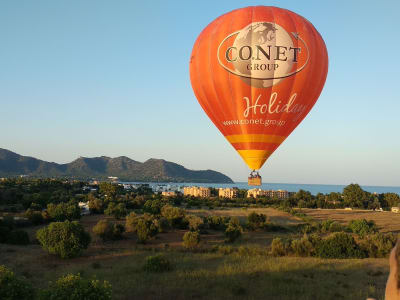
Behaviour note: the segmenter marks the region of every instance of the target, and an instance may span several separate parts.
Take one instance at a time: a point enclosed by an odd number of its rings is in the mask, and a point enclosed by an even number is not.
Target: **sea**
[[[279,183],[263,183],[259,188],[266,190],[286,190],[290,192],[296,192],[302,189],[303,190],[308,191],[315,195],[318,193],[328,194],[332,192],[342,192],[346,185],[335,185],[313,184],[301,184]],[[156,186],[168,186],[172,187],[197,186],[219,188],[228,188],[236,187],[240,189],[251,189],[255,186],[250,186],[245,182],[238,182],[229,184],[213,183],[177,183],[167,182],[163,183],[159,182],[122,182],[120,183],[133,184],[141,184],[146,183],[153,187]],[[381,193],[396,193],[400,195],[400,187],[388,186],[375,186],[361,185],[362,189],[368,192],[380,194]]]

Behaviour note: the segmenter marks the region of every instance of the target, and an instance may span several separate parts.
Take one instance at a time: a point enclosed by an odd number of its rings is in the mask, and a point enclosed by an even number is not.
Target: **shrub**
[[[248,222],[247,225],[250,230],[256,230],[264,227],[265,222],[266,224],[266,219],[267,219],[265,214],[258,214],[255,212],[253,212],[248,215],[247,222]]]
[[[29,236],[27,232],[23,230],[13,230],[15,231],[11,231],[8,235],[6,243],[16,245],[28,245],[30,242]]]
[[[14,273],[3,265],[0,265],[0,299],[32,299],[34,296],[34,290],[30,284],[16,277]]]
[[[136,228],[137,220],[139,217],[133,212],[130,213],[130,214],[126,216],[125,221],[125,228],[127,232],[136,232]]]
[[[169,223],[167,219],[163,217],[160,218],[155,220],[155,225],[157,226],[158,230],[160,233],[167,232],[169,228]]]
[[[230,218],[229,217],[219,216],[210,216],[206,218],[206,222],[210,228],[210,229],[217,230],[225,230],[227,226],[227,224],[230,220]]]
[[[113,216],[117,219],[120,219],[126,216],[127,215],[127,211],[126,207],[124,203],[120,203],[116,204],[115,202],[110,202],[107,208],[104,212],[106,215]]]
[[[50,218],[55,221],[61,222],[67,220],[71,221],[75,219],[80,219],[81,215],[81,210],[78,205],[78,204],[72,201],[68,202],[70,203],[63,203],[55,204],[51,203],[47,205],[47,209],[46,210]]]
[[[189,225],[189,229],[192,231],[196,231],[202,229],[204,226],[204,222],[202,218],[194,215],[189,215],[185,217]]]
[[[122,238],[122,235],[125,230],[124,226],[120,224],[115,224],[106,219],[102,219],[104,220],[100,220],[93,228],[92,231],[98,236],[104,240],[102,241],[111,240],[117,240]]]
[[[42,213],[41,211],[35,211],[31,209],[27,209],[25,213],[25,217],[34,225],[38,225],[43,223],[44,222],[43,218]]]
[[[353,220],[349,223],[348,227],[352,232],[357,234],[361,237],[363,237],[368,234],[377,232],[377,228],[373,220],[369,221],[368,221],[364,219],[360,219],[358,220]]]
[[[140,219],[139,217],[136,227],[136,231],[139,242],[144,243],[148,240],[156,235],[158,231],[158,227],[156,225],[153,221],[154,220],[145,217],[141,217]]]
[[[95,213],[100,214],[104,212],[104,202],[100,199],[96,198],[93,196],[92,196],[88,198],[88,203],[89,209],[91,213]],[[91,195],[90,193],[89,195]]]
[[[322,258],[338,258],[336,259],[345,258],[362,258],[365,256],[356,243],[354,239],[350,234],[342,232],[337,233],[332,233],[329,237],[325,239],[320,242],[317,248],[317,255]]]
[[[304,235],[301,239],[293,240],[291,243],[291,248],[293,252],[296,256],[300,256],[304,257],[309,256],[313,256],[315,253],[315,246],[313,243],[312,239],[311,239],[306,235]]]
[[[82,253],[83,250],[87,248],[90,242],[90,236],[84,229],[82,225],[75,221],[72,222],[68,221],[63,222],[54,222],[47,226],[37,231],[36,236],[38,240],[42,246],[44,250],[52,254],[56,254],[62,258],[70,258],[78,256]]]
[[[101,281],[93,279],[91,280],[83,279],[78,273],[77,275],[69,274],[58,279],[55,283],[51,284],[49,288],[43,291],[40,299],[47,300],[51,300],[55,299],[60,300],[107,300],[112,298],[112,289],[110,283],[106,281],[101,282]]]
[[[183,246],[187,249],[193,250],[197,248],[199,246],[200,240],[200,236],[199,232],[193,231],[189,231],[185,233],[183,237]]]
[[[287,248],[286,246],[280,238],[275,238],[272,240],[271,247],[271,254],[274,256],[284,256],[288,254]]]
[[[337,222],[334,222],[330,224],[329,228],[329,232],[340,232],[345,230],[344,226],[341,225],[341,224]]]
[[[187,228],[187,222],[185,219],[185,211],[182,209],[177,207],[169,206],[171,205],[167,205],[162,207],[161,211],[161,215],[166,218],[169,222],[171,227],[174,228],[184,229]]]
[[[144,212],[150,213],[151,214],[156,215],[161,213],[161,209],[165,204],[163,201],[159,200],[147,200],[144,205],[143,208]]]
[[[370,258],[380,258],[387,257],[392,249],[396,245],[397,238],[395,234],[391,233],[383,234],[385,233],[378,233],[371,235],[367,236],[364,240],[361,241],[360,246]]]
[[[148,272],[162,272],[169,271],[172,269],[169,260],[162,255],[157,255],[153,256],[146,257],[146,261],[144,266],[144,270]]]
[[[233,242],[241,236],[242,232],[242,228],[239,223],[239,220],[236,218],[232,218],[227,227],[225,231],[226,241],[229,242]]]

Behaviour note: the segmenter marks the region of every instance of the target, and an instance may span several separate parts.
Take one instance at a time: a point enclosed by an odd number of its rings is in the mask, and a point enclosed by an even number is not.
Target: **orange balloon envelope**
[[[275,7],[256,6],[238,9],[221,16],[208,25],[200,34],[193,47],[190,63],[190,77],[194,92],[201,106],[215,125],[238,152],[251,170],[259,170],[270,156],[307,115],[319,97],[326,79],[328,67],[328,58],[325,44],[321,36],[308,20],[290,11]]]

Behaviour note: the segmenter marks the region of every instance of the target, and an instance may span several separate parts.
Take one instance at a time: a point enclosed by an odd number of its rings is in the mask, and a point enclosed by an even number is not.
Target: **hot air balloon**
[[[319,97],[326,79],[328,67],[327,49],[321,36],[309,21],[297,14],[288,10],[275,7],[256,6],[237,9],[219,17],[208,25],[199,35],[193,47],[190,62],[190,79],[196,98],[210,119],[239,154],[252,171],[248,183],[252,185],[261,185],[261,180],[258,171],[272,154],[308,114]]]

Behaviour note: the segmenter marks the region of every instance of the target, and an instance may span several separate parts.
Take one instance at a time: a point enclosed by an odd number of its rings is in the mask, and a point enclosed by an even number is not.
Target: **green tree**
[[[106,215],[113,216],[117,219],[120,219],[126,216],[127,215],[127,211],[126,207],[124,203],[120,203],[110,202],[107,208],[104,212]]]
[[[346,186],[343,191],[343,196],[344,204],[347,206],[352,207],[365,208],[368,206],[363,204],[369,203],[368,202],[368,196],[366,192],[357,184],[351,184],[347,186]]]
[[[43,249],[51,254],[55,254],[63,258],[71,258],[81,255],[82,251],[88,247],[90,242],[90,235],[84,230],[83,226],[76,221],[71,222],[67,220],[64,222],[54,222],[47,226],[37,231],[36,236]]]
[[[350,258],[361,258],[365,257],[364,253],[363,253],[354,239],[350,234],[342,232],[338,232],[332,234],[325,239],[321,240],[317,248],[317,255],[322,258],[333,258],[337,259]]]
[[[60,278],[47,289],[42,292],[40,299],[47,300],[84,300],[108,300],[112,299],[112,288],[109,282],[105,281],[102,282],[96,279],[88,280],[81,277],[80,274],[75,275],[69,274]]]
[[[398,194],[394,193],[385,193],[384,196],[384,200],[387,204],[389,208],[393,207],[398,206],[400,205],[400,196]]]
[[[169,222],[171,227],[174,228],[179,228],[183,229],[187,227],[187,223],[185,219],[185,211],[182,209],[177,207],[169,206],[171,205],[167,205],[162,207],[161,211],[161,215],[166,218]]]
[[[81,211],[77,203],[72,201],[71,201],[67,203],[63,203],[55,204],[51,203],[47,205],[47,212],[52,220],[57,221],[80,219],[81,215]]]

